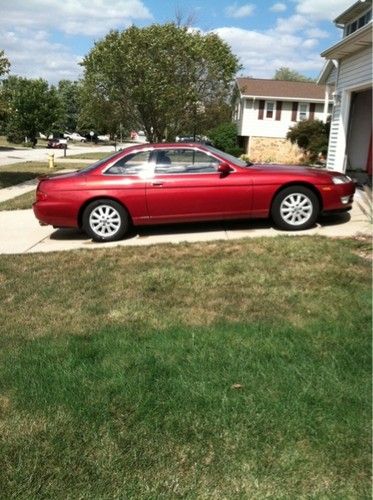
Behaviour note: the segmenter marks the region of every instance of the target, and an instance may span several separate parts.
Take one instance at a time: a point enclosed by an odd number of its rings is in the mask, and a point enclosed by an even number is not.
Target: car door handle
[[[157,187],[163,186],[163,182],[152,182],[153,187],[154,186],[159,186]]]

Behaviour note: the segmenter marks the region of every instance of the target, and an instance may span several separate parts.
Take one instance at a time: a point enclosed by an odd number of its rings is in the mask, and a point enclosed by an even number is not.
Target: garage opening
[[[372,88],[366,90],[352,93],[347,141],[347,171],[360,182],[366,183],[370,181],[372,170]]]

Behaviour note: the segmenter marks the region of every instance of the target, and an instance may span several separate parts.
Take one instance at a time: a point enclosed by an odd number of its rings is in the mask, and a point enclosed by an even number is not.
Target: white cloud
[[[300,72],[306,72],[311,71],[317,74],[321,69],[323,62],[318,50],[314,48],[318,42],[313,39],[305,40],[302,34],[298,35],[281,31],[277,28],[263,32],[259,32],[252,30],[247,30],[234,27],[223,27],[213,31],[231,46],[233,52],[238,56],[243,68],[242,73],[246,75],[250,75],[257,78],[272,78],[277,68],[285,66]]]
[[[128,26],[136,20],[147,20],[153,18],[150,12],[141,0],[113,0],[109,3],[104,0],[16,0],[12,0],[6,4],[6,15],[0,16],[0,27],[7,29],[11,27],[56,30],[67,34],[95,36],[103,35],[111,29]]]
[[[308,49],[310,49],[316,47],[318,44],[318,40],[314,39],[310,38],[312,39],[307,39],[303,41],[302,46]]]
[[[8,2],[4,0],[0,0],[0,6],[6,4],[6,15],[0,15],[0,48],[4,50],[11,63],[11,73],[32,78],[42,77],[53,83],[57,82],[61,79],[77,79],[81,74],[81,69],[78,63],[82,58],[82,54],[67,45],[52,41],[51,34],[80,35],[92,37],[101,37],[111,29],[127,27],[137,20],[152,20],[152,15],[141,0],[111,0],[110,3],[104,0],[12,0]]]
[[[281,33],[294,33],[298,31],[304,30],[306,26],[311,26],[310,21],[304,16],[299,15],[298,13],[287,18],[278,18],[276,24],[275,30]]]
[[[235,4],[231,5],[226,8],[226,12],[227,16],[234,18],[239,18],[251,16],[255,9],[255,5],[249,4],[247,4],[239,6],[235,3]]]
[[[299,14],[306,15],[315,20],[332,20],[335,18],[350,6],[353,2],[353,0],[295,0],[297,4],[296,6],[296,10]]]
[[[286,4],[282,3],[274,3],[270,9],[270,10],[274,12],[283,12],[287,10],[287,8]]]
[[[330,36],[329,33],[319,28],[315,27],[311,28],[306,30],[306,35],[312,38],[322,39],[327,38]]]
[[[1,46],[4,50],[11,63],[11,74],[23,76],[30,78],[43,78],[52,83],[56,83],[62,79],[77,79],[81,73],[81,69],[78,63],[81,61],[82,57],[70,50],[62,44],[50,42],[46,33],[42,31],[35,31],[23,28],[4,32],[1,37]]]

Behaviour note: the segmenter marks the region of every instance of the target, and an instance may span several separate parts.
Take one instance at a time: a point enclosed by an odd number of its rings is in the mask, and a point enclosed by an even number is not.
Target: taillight
[[[42,181],[38,184],[36,192],[36,200],[39,201],[43,201],[47,198],[47,194],[42,190],[42,186],[43,182]]]

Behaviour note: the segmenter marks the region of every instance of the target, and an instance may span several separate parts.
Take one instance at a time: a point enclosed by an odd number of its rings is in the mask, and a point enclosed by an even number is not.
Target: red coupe
[[[94,241],[113,241],[123,238],[131,224],[139,225],[214,220],[272,217],[276,226],[286,230],[299,230],[312,227],[320,213],[345,211],[351,209],[355,187],[351,179],[341,173],[305,167],[262,165],[249,165],[244,161],[209,146],[196,143],[152,144],[136,145],[116,153],[77,172],[42,178],[38,185],[33,211],[41,224],[49,224],[55,227],[71,227],[82,228]]]

